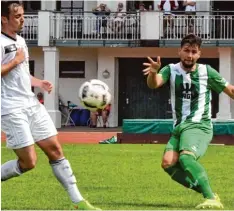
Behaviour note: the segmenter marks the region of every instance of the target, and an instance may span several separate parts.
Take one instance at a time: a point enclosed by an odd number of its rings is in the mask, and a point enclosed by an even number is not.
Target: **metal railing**
[[[96,16],[91,13],[87,13],[74,15],[68,15],[59,13],[61,14],[56,14],[52,15],[51,20],[53,26],[51,32],[52,37],[57,40],[79,40],[77,39],[86,40],[140,40],[140,19],[139,15],[133,14],[126,14],[121,17],[117,17],[113,15],[103,16]]]
[[[130,14],[126,14],[121,18],[115,17],[113,13],[108,16],[97,16],[90,13],[85,13],[73,15],[68,15],[60,13],[54,13],[50,18],[50,38],[54,40],[141,40],[140,32],[141,30],[140,21],[140,17],[139,13]],[[204,40],[234,40],[234,14],[226,14],[212,15],[207,12],[207,13],[190,16],[180,14],[171,16],[169,21],[168,16],[159,15],[160,21],[159,26],[155,26],[160,30],[160,35],[159,39],[164,40],[180,40],[185,35],[191,32],[196,34]],[[27,40],[38,40],[38,15],[32,14],[34,15],[25,15],[25,22],[23,30],[20,34]],[[153,22],[149,23],[149,27],[153,27]]]
[[[161,39],[165,40],[169,40],[180,39],[184,36],[189,33],[194,33],[200,37],[204,40],[234,40],[234,15],[212,15],[206,14],[202,15],[180,15],[168,16],[160,16],[161,27],[160,32],[161,30]]]
[[[37,40],[38,38],[38,15],[36,14],[31,15],[27,14],[25,15],[24,26],[21,32],[20,31],[20,35],[24,37],[25,40]]]

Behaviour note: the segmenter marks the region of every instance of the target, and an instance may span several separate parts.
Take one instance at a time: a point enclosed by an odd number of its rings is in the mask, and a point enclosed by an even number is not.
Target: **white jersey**
[[[17,35],[16,39],[13,38],[3,33],[1,33],[0,41],[1,45],[1,65],[9,63],[15,56],[16,52],[18,48],[23,48],[25,55],[25,61],[18,65],[6,75],[1,78],[1,115],[5,115],[11,113],[16,112],[24,108],[30,107],[38,104],[39,103],[34,94],[31,90],[31,81],[29,67],[29,55],[27,46],[24,39],[20,36]]]

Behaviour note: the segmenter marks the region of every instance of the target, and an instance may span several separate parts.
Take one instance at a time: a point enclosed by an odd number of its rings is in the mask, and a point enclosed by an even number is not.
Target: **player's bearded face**
[[[197,61],[200,57],[200,50],[198,46],[196,45],[185,44],[180,50],[179,53],[181,62],[184,67],[188,69],[192,68],[196,63]]]
[[[17,33],[18,32],[22,30],[24,23],[24,10],[22,6],[12,6],[10,9],[10,13],[8,23],[8,27],[13,31]]]

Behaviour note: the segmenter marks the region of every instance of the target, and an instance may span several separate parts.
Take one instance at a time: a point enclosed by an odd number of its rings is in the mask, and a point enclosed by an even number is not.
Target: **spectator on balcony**
[[[102,27],[103,27],[106,33],[107,23],[107,16],[109,16],[111,11],[110,10],[107,6],[106,4],[101,3],[98,7],[94,8],[93,9],[93,15],[94,13],[97,17],[97,19],[96,23],[97,27],[96,29],[98,34],[100,35],[101,26]]]
[[[172,10],[177,10],[179,6],[178,1],[176,0],[161,0],[158,5],[158,9],[164,12],[163,23],[163,32],[164,36],[166,36],[168,27],[170,28],[170,32],[173,33],[174,24]]]
[[[146,7],[145,9],[145,4],[144,3],[140,3],[139,6],[139,11],[147,11]]]
[[[110,24],[110,28],[116,33],[118,32],[122,32],[122,31],[124,24],[124,17],[126,16],[126,12],[125,12],[123,3],[120,2],[119,4],[118,2],[118,6],[115,14],[114,15],[114,22],[113,20]]]
[[[188,17],[186,22],[186,26],[188,26],[188,33],[194,33],[194,21],[195,23],[194,19],[196,14],[196,0],[185,0],[183,1],[183,5],[185,8],[185,15],[189,16]]]

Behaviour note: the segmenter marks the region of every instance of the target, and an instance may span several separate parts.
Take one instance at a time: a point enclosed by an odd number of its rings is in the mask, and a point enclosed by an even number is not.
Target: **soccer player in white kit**
[[[20,1],[1,1],[1,21],[2,27],[1,38],[1,117],[2,131],[5,132],[7,138],[6,142],[8,148],[13,149],[18,158],[17,160],[12,160],[5,163],[1,166],[1,181],[5,181],[11,178],[19,176],[35,167],[37,158],[34,145],[35,142],[44,152],[48,157],[50,165],[55,176],[65,189],[74,205],[74,209],[89,210],[93,210],[97,209],[84,199],[80,193],[76,184],[76,179],[71,168],[69,161],[65,158],[60,144],[57,137],[57,131],[50,117],[45,108],[37,99],[31,90],[31,86],[38,87],[49,93],[52,91],[53,86],[49,81],[37,79],[30,75],[29,68],[29,58],[28,49],[24,39],[16,33],[23,29],[24,19],[24,11],[23,6]]]

